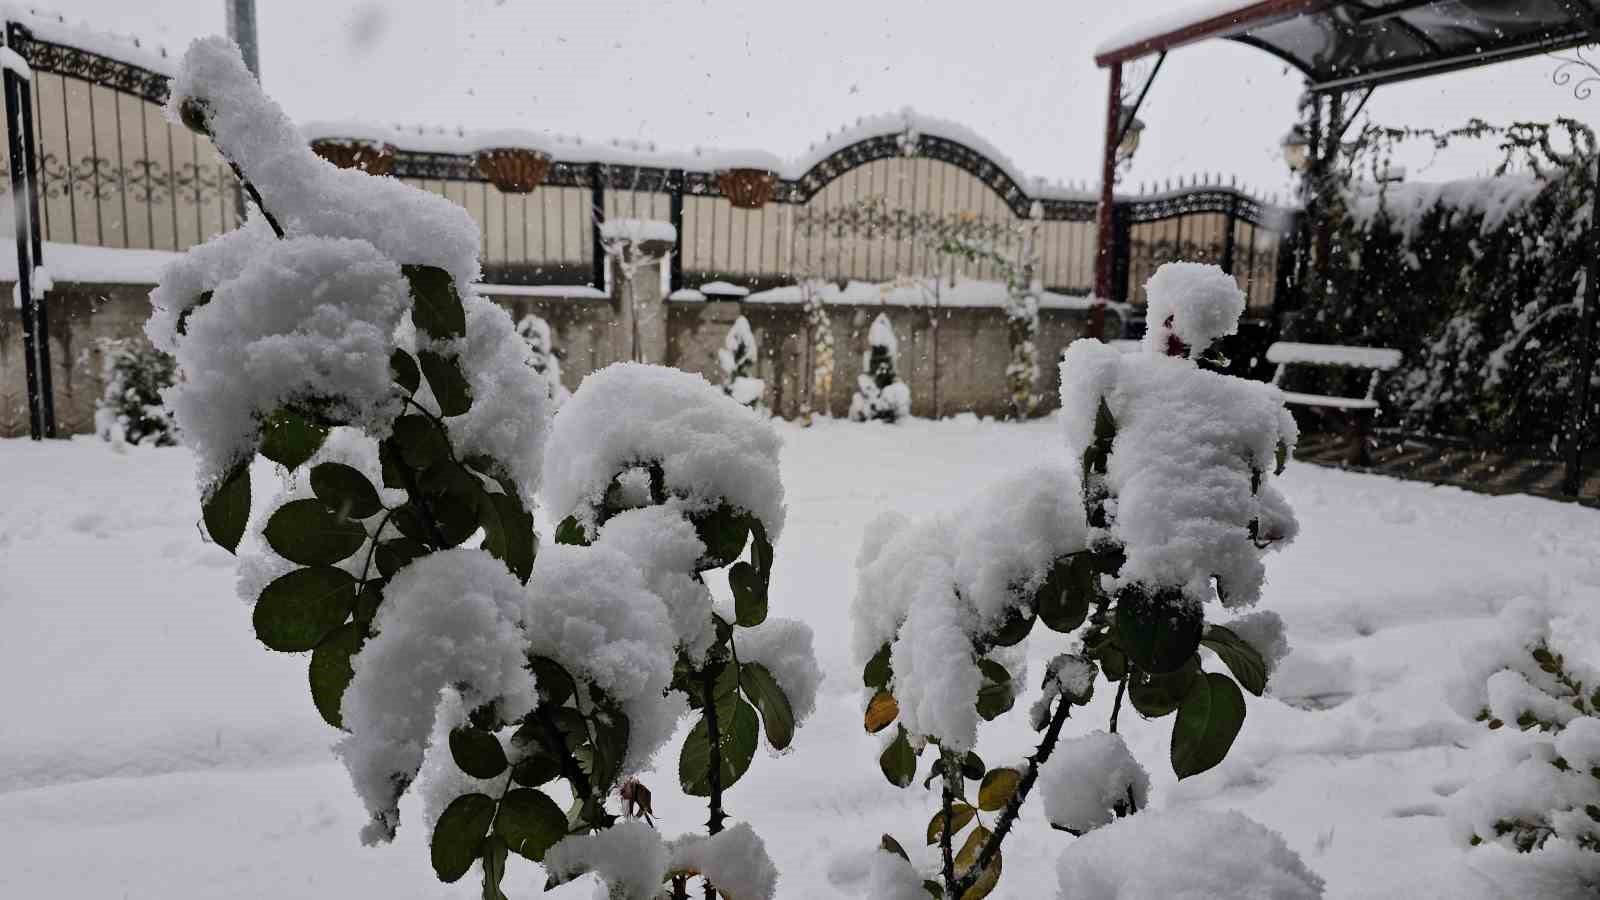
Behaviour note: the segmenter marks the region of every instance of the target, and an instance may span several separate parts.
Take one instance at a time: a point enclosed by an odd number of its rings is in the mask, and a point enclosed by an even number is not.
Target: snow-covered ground
[[[305,659],[267,652],[253,639],[248,608],[233,595],[233,557],[200,539],[191,457],[184,449],[116,451],[90,438],[65,442],[0,441],[0,883],[0,897],[271,898],[340,896],[471,897],[476,886],[435,882],[412,798],[395,845],[365,850],[355,836],[367,817],[328,748],[336,735],[316,714],[304,685]],[[1444,697],[1462,653],[1491,632],[1493,614],[1519,595],[1592,606],[1600,602],[1600,512],[1526,497],[1494,497],[1292,464],[1281,483],[1304,529],[1295,545],[1269,557],[1264,605],[1283,614],[1293,648],[1267,698],[1249,697],[1245,730],[1222,766],[1177,785],[1165,760],[1170,723],[1122,716],[1130,746],[1150,772],[1155,806],[1237,809],[1277,830],[1327,882],[1329,897],[1485,898],[1506,896],[1468,864],[1470,856],[1452,842],[1441,810],[1452,792],[1499,769],[1492,733],[1452,712]],[[872,847],[886,831],[915,851],[938,798],[917,786],[897,791],[878,772],[874,741],[861,728],[859,674],[850,663],[848,611],[862,526],[886,508],[917,517],[951,508],[1003,474],[1065,453],[1059,422],[1018,425],[914,421],[893,426],[825,422],[810,430],[780,424],[790,521],[778,549],[771,610],[812,624],[826,680],[816,713],[783,757],[760,756],[726,801],[734,818],[752,821],[781,870],[781,897],[831,897],[843,893],[827,877],[836,854]],[[999,898],[1053,897],[1057,854],[1073,837],[1048,829],[1034,804],[1008,845]],[[677,738],[647,778],[664,832],[698,830],[706,810],[676,790]],[[1034,738],[1018,714],[985,727],[978,750],[991,766],[1022,757]],[[538,895],[544,876],[527,863],[511,865],[506,887],[513,898]],[[1069,735],[1105,726],[1110,690],[1067,723]],[[1039,629],[1030,648],[1034,684],[1056,636]],[[554,890],[552,897],[588,897],[587,884]]]

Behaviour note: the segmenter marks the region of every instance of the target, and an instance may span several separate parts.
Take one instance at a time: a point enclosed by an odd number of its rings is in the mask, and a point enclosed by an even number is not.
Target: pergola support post
[[[1569,496],[1578,497],[1583,485],[1583,457],[1592,423],[1589,416],[1591,400],[1590,385],[1594,371],[1597,315],[1600,304],[1600,235],[1600,157],[1596,158],[1595,184],[1591,187],[1591,217],[1589,235],[1590,248],[1585,269],[1584,310],[1577,337],[1579,348],[1574,411],[1571,415],[1572,427],[1562,489]]]
[[[22,74],[7,67],[3,76],[18,273],[16,288],[23,334],[25,374],[31,438],[37,440],[56,437],[47,309],[36,283],[39,268],[42,264],[42,242],[38,226],[37,171],[34,153],[30,84]]]
[[[1115,237],[1114,217],[1113,212],[1117,146],[1121,125],[1122,67],[1120,62],[1108,64],[1108,92],[1101,177],[1101,190],[1097,214],[1097,248],[1094,295],[1092,299],[1088,336],[1097,339],[1103,338],[1105,321],[1105,304],[1112,295],[1113,242]]]

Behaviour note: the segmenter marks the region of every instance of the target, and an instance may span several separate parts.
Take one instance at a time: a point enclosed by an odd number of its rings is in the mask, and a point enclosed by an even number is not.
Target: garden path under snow
[[[200,540],[191,455],[182,449],[117,451],[89,438],[65,442],[0,441],[0,847],[0,897],[210,898],[360,896],[475,897],[476,885],[435,882],[414,808],[394,845],[365,850],[355,837],[366,817],[305,689],[305,659],[267,652],[253,639],[248,608],[234,597],[232,556]],[[1600,512],[1526,497],[1493,497],[1292,463],[1281,483],[1304,529],[1295,545],[1270,557],[1263,606],[1283,614],[1292,648],[1266,698],[1249,697],[1244,733],[1220,767],[1177,785],[1165,757],[1171,721],[1122,716],[1130,747],[1150,772],[1156,807],[1236,808],[1279,832],[1327,882],[1330,898],[1507,897],[1471,865],[1451,839],[1441,810],[1449,794],[1500,769],[1491,732],[1451,711],[1444,698],[1464,652],[1490,633],[1493,614],[1519,595],[1581,605],[1600,605]],[[843,892],[827,878],[835,856],[873,846],[885,831],[915,851],[938,797],[917,787],[896,791],[878,772],[874,739],[861,731],[859,674],[850,663],[848,612],[863,524],[891,508],[915,518],[949,509],[1004,474],[1065,452],[1059,422],[1007,425],[958,420],[885,426],[826,421],[809,430],[780,423],[789,523],[778,549],[771,610],[810,622],[826,680],[815,714],[783,757],[760,756],[726,800],[731,814],[754,825],[781,871],[780,897],[829,897]],[[1052,897],[1056,857],[1071,837],[1048,829],[1035,807],[1005,850],[1005,876],[996,898]],[[706,810],[676,790],[678,736],[644,780],[654,790],[659,823],[668,834],[700,829]],[[990,766],[1020,759],[1034,739],[1019,713],[984,728],[978,749]],[[1113,692],[1104,690],[1068,723],[1068,735],[1104,727]],[[511,897],[538,896],[544,878],[532,864],[511,865],[506,888]],[[1030,648],[1032,694],[1057,637],[1040,628]],[[588,897],[587,883],[551,892],[554,897]]]

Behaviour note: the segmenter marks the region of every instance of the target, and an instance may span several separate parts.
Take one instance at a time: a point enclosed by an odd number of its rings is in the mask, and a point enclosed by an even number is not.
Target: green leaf
[[[890,783],[899,788],[904,788],[911,784],[915,777],[917,761],[917,755],[911,746],[905,727],[900,724],[895,738],[885,749],[880,756],[879,762],[881,770]]]
[[[1014,704],[1015,695],[1009,672],[1001,664],[989,659],[979,659],[978,666],[984,679],[976,697],[976,707],[979,714],[985,721],[990,721],[1012,708]]]
[[[890,644],[885,643],[866,664],[863,671],[863,682],[865,687],[883,690],[887,688],[892,677],[892,669],[890,664],[891,650]]]
[[[375,561],[379,572],[385,578],[390,578],[400,569],[412,561],[428,553],[428,548],[420,542],[408,537],[402,537],[378,542],[375,551]]]
[[[981,780],[985,774],[985,766],[981,758],[974,751],[968,751],[964,756],[961,762],[961,770],[963,777],[969,780]]]
[[[416,362],[406,351],[397,348],[391,355],[390,365],[392,380],[403,388],[409,393],[415,393],[420,386],[420,372]]]
[[[524,756],[513,765],[511,775],[514,782],[525,787],[538,787],[551,781],[560,776],[561,772],[560,760],[535,740],[526,746]]]
[[[1275,458],[1275,475],[1282,475],[1285,469],[1289,454],[1289,450],[1286,442],[1280,440],[1276,445]]]
[[[423,473],[419,480],[419,485],[427,511],[444,542],[444,547],[454,547],[473,535],[480,527],[480,513],[486,492],[480,480],[461,466],[449,461],[444,461]]]
[[[747,771],[758,743],[759,725],[756,709],[741,700],[736,703],[731,723],[719,717],[719,746],[721,753],[721,787],[725,790],[732,786]],[[687,795],[704,797],[710,794],[709,776],[711,743],[708,736],[708,724],[703,716],[689,734],[680,753],[679,762],[680,784]]]
[[[345,571],[329,566],[295,569],[269,583],[258,598],[253,613],[253,625],[258,639],[270,649],[286,652],[301,652],[313,649],[349,617],[355,602],[356,579]]]
[[[354,616],[356,620],[364,625],[368,624],[373,620],[382,601],[382,586],[380,582],[373,581],[360,586],[355,603]]]
[[[729,572],[729,583],[735,599],[736,624],[745,627],[753,627],[761,624],[767,618],[768,606],[767,587],[762,581],[758,570],[748,562],[741,561],[733,565]]]
[[[180,312],[176,325],[176,333],[181,336],[187,334],[187,321],[190,316],[211,301],[214,295],[214,291],[205,291],[199,294],[195,302]]]
[[[1133,665],[1142,671],[1158,674],[1171,672],[1183,666],[1197,650],[1202,634],[1203,622],[1202,613],[1175,588],[1161,588],[1152,594],[1142,585],[1133,583],[1118,593],[1115,623],[1118,643]]]
[[[328,724],[342,729],[341,699],[353,676],[351,660],[360,650],[366,639],[366,629],[362,623],[352,622],[340,626],[325,637],[314,649],[308,669],[308,680],[313,701],[319,713]]]
[[[293,471],[313,456],[323,443],[330,431],[327,427],[314,424],[289,409],[281,409],[269,416],[262,422],[261,431],[260,451],[263,456]]]
[[[441,415],[447,417],[463,415],[471,408],[471,397],[469,385],[460,368],[458,359],[429,351],[421,351],[418,355],[422,372],[426,378],[438,404]]]
[[[484,794],[472,793],[459,796],[448,805],[436,824],[430,843],[431,862],[438,878],[447,883],[459,880],[470,868],[479,855],[479,850],[494,818],[496,807],[495,801]]]
[[[484,549],[505,563],[510,570],[524,585],[530,577],[537,551],[537,535],[532,514],[526,511],[520,501],[512,495],[484,491],[480,496],[479,517],[485,531]]]
[[[202,500],[202,516],[206,529],[213,541],[232,553],[236,551],[247,525],[251,501],[249,470],[250,461],[246,459],[229,471],[210,491]]]
[[[1099,661],[1102,672],[1110,682],[1120,681],[1126,674],[1128,664],[1126,656],[1122,651],[1113,645],[1107,644],[1099,649],[1095,655]]]
[[[770,578],[775,560],[773,547],[769,540],[764,526],[759,519],[751,518],[751,562],[759,575],[764,589],[770,584]]]
[[[793,710],[785,692],[768,669],[760,663],[750,662],[740,665],[739,675],[741,688],[760,712],[769,745],[780,751],[787,748],[791,742],[795,727]]]
[[[360,471],[348,465],[327,461],[316,466],[310,472],[310,483],[314,493],[330,510],[346,518],[363,519],[375,515],[383,509],[376,490]]]
[[[706,547],[706,552],[698,566],[702,569],[725,567],[738,558],[743,551],[750,529],[751,517],[736,511],[724,503],[711,512],[692,518],[699,536]]]
[[[1005,619],[988,637],[994,646],[1001,647],[1013,646],[1027,637],[1036,619],[1032,614],[1025,614],[1020,610],[1014,608],[1007,610]]]
[[[409,283],[413,300],[412,319],[418,330],[434,339],[446,339],[465,335],[465,316],[457,291],[448,272],[437,267],[418,265],[403,265],[402,273]]]
[[[492,835],[484,842],[481,856],[483,877],[482,888],[482,900],[508,900],[501,889],[508,853],[507,842],[498,835]]]
[[[508,792],[502,800],[494,824],[494,831],[503,838],[511,850],[533,861],[541,861],[549,848],[567,835],[567,815],[554,801],[542,792],[528,788],[517,788]]]
[[[590,541],[583,526],[579,522],[575,513],[563,520],[556,529],[555,539],[558,544],[576,546],[588,546]]]
[[[931,879],[925,879],[923,882],[923,887],[926,893],[936,900],[941,900],[944,896],[944,891],[942,885],[938,882]]]
[[[1092,554],[1086,551],[1060,558],[1055,562],[1045,582],[1034,596],[1039,618],[1047,628],[1060,633],[1070,633],[1082,625],[1087,616],[1090,604],[1097,594],[1098,575]]]
[[[880,851],[892,853],[899,856],[903,859],[909,861],[909,857],[903,847],[898,841],[888,834],[883,834],[880,841]]]
[[[627,752],[631,728],[631,721],[616,707],[606,706],[592,717],[591,764],[585,770],[595,784],[607,789],[618,779]]]
[[[1181,779],[1206,771],[1223,760],[1242,726],[1246,712],[1243,695],[1238,686],[1226,676],[1218,673],[1206,673],[1194,683],[1180,705],[1172,733],[1171,760],[1174,772]]]
[[[1262,696],[1267,684],[1267,666],[1259,651],[1228,628],[1218,625],[1208,625],[1205,630],[1201,643],[1216,654],[1229,669],[1242,687],[1257,696]]]
[[[1163,674],[1137,673],[1128,686],[1128,697],[1137,711],[1146,717],[1159,718],[1176,711],[1192,687],[1194,682],[1202,673],[1198,656],[1192,656],[1185,665],[1171,673]]]
[[[1001,809],[1014,797],[1022,776],[1017,770],[1010,768],[996,768],[988,772],[981,781],[978,796],[978,807],[985,811],[996,811]]]
[[[450,732],[448,740],[453,759],[458,769],[470,776],[481,780],[494,778],[503,773],[508,766],[508,761],[498,738],[490,732],[470,727],[457,727]]]
[[[576,694],[576,685],[571,675],[558,663],[547,657],[538,656],[530,658],[530,666],[534,672],[536,686],[542,703],[555,707],[559,707]]]
[[[447,439],[434,422],[425,416],[417,415],[405,415],[396,419],[392,427],[391,438],[404,464],[419,473],[450,457],[450,449]]]
[[[302,499],[288,502],[274,512],[269,519],[263,533],[268,544],[279,555],[299,565],[330,565],[351,556],[367,541],[367,532],[360,522],[340,517],[332,512],[318,499]]]

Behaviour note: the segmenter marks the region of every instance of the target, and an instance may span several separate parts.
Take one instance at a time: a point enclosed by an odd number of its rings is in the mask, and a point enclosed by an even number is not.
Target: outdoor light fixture
[[[1121,136],[1116,149],[1116,160],[1119,165],[1129,162],[1133,157],[1139,144],[1141,134],[1145,126],[1143,122],[1134,115],[1135,107],[1125,104],[1121,106],[1120,125],[1120,132]]]
[[[1309,162],[1310,143],[1302,128],[1297,125],[1292,128],[1283,138],[1280,145],[1285,161],[1291,170],[1297,173],[1305,171]]]

